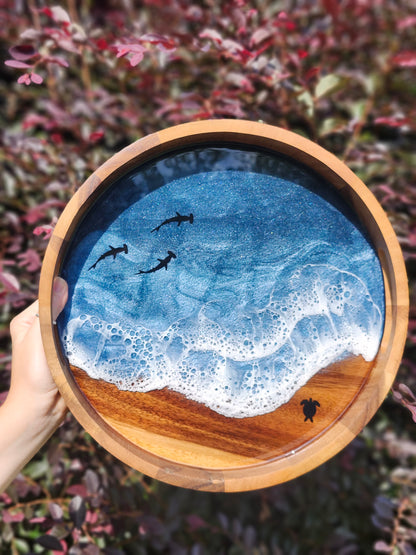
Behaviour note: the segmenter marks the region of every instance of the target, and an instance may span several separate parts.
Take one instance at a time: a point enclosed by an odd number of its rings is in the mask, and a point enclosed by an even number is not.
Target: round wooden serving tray
[[[383,210],[366,186],[337,158],[309,140],[287,131],[261,123],[232,120],[213,120],[174,126],[139,140],[112,157],[90,176],[70,201],[56,225],[44,259],[40,284],[40,321],[45,351],[54,379],[71,412],[96,441],[121,460],[145,474],[174,485],[206,491],[241,491],[266,487],[290,480],[318,466],[346,446],[365,426],[389,392],[401,359],[407,330],[408,297],[406,273],[398,241]],[[141,358],[157,352],[151,336],[170,342],[172,367],[158,372],[159,385],[140,391],[123,389],[130,380],[125,348],[107,379],[103,379],[98,353],[89,372],[73,360],[66,326],[71,318],[90,333],[101,329],[93,307],[115,314],[136,303],[150,331]],[[229,355],[236,343],[220,347],[205,365],[184,367],[181,353],[194,354],[185,344],[185,336],[202,345],[221,325],[234,329],[241,340],[240,352],[252,348],[244,363]],[[230,403],[222,385],[215,396],[215,381],[204,374],[218,371],[225,359],[226,372],[239,367],[245,380]],[[329,325],[339,337],[349,337],[349,348],[310,371],[310,363],[330,334]],[[60,274],[69,282],[69,302],[56,324],[52,319],[51,300],[53,279]],[[296,310],[307,316],[295,322],[281,349],[269,352],[271,322],[287,322]],[[191,314],[194,324],[176,340],[150,318],[153,307],[163,323],[177,310],[175,329]],[[379,336],[374,353],[367,356],[356,347],[355,319]],[[160,385],[168,374],[181,370],[189,390]],[[345,219],[351,238],[329,217],[313,216],[318,205]],[[356,237],[370,250],[361,262],[360,253],[349,254]],[[368,277],[370,284],[379,270],[380,284],[357,293],[356,288]],[[113,234],[116,217],[124,217],[126,238]],[[373,251],[378,270],[367,272],[360,276]],[[124,339],[121,319],[108,342]],[[76,338],[85,352],[93,348],[88,336]],[[276,357],[286,360],[293,370],[276,370]],[[131,380],[140,385],[153,372],[148,369]],[[255,411],[257,395],[263,395],[266,411]],[[312,316],[307,301],[299,298],[323,305]],[[283,402],[270,410],[270,404],[282,394]],[[254,351],[263,353],[254,364],[250,357]],[[360,300],[348,305],[351,290]],[[130,335],[138,346],[137,332],[130,327]],[[129,214],[137,206],[137,222]],[[293,243],[299,240],[299,249],[294,256]],[[299,190],[304,197],[294,206]],[[331,242],[339,252],[334,260]],[[85,298],[86,316],[80,313]],[[348,309],[348,323],[341,321]],[[203,306],[192,314],[193,306]]]

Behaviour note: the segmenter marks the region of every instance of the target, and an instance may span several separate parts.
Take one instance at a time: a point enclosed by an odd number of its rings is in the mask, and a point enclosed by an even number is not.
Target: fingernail
[[[60,313],[63,309],[67,300],[68,290],[66,281],[60,277],[56,277],[53,282],[52,301],[52,311],[53,323],[55,324],[56,319]]]
[[[66,290],[66,283],[64,279],[58,276],[54,278],[53,287],[53,293],[54,297],[55,295],[59,296],[63,294]]]

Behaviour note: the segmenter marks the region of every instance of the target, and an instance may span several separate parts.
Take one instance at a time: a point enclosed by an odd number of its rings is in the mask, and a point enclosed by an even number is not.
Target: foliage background
[[[314,471],[290,483],[260,491],[241,494],[211,494],[172,488],[131,470],[100,448],[70,417],[0,499],[0,553],[138,554],[142,553],[297,554],[416,553],[416,399],[411,390],[416,391],[416,190],[415,183],[416,151],[416,3],[412,0],[224,0],[143,0],[63,0],[57,5],[47,0],[0,0],[0,105],[1,217],[0,240],[0,402],[7,396],[10,368],[9,320],[36,297],[41,261],[52,229],[65,204],[90,173],[115,152],[140,137],[170,125],[191,120],[222,117],[261,120],[303,134],[334,153],[362,178],[384,207],[401,243],[408,271],[412,307],[408,339],[395,387],[371,422],[343,452]]]

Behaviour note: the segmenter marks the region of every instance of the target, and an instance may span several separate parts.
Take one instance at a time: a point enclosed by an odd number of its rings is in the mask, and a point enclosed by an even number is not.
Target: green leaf
[[[335,117],[328,117],[322,121],[319,131],[319,135],[324,136],[336,132],[345,128],[345,123],[342,119]]]
[[[365,92],[370,96],[376,94],[377,91],[379,91],[382,85],[382,79],[380,75],[380,74],[373,72],[375,73],[371,73],[368,75],[364,75],[364,84]]]
[[[363,100],[358,100],[350,105],[349,110],[353,118],[357,121],[362,121],[365,119],[367,107],[367,102],[364,98]]]
[[[337,90],[340,86],[343,81],[340,77],[335,74],[328,74],[320,79],[317,84],[315,90],[315,98],[318,99],[331,94]]]
[[[45,457],[38,461],[34,461],[28,464],[25,470],[25,474],[27,475],[35,481],[42,477],[46,475],[49,470],[49,462]]]
[[[314,102],[312,96],[309,92],[305,90],[303,93],[298,96],[298,101],[302,103],[306,106],[307,115],[310,117],[313,117],[314,111]]]
[[[28,553],[30,549],[28,542],[20,538],[14,538],[12,543],[16,551],[14,552],[23,553]]]

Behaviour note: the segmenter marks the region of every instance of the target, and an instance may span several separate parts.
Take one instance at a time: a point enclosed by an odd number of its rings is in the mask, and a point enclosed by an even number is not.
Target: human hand
[[[51,414],[56,412],[63,416],[66,409],[51,375],[46,359],[41,337],[38,313],[38,301],[36,301],[13,319],[10,325],[10,330],[12,341],[12,368],[11,383],[8,398],[13,401],[17,399],[21,402],[29,395],[38,410]],[[68,290],[66,282],[58,276],[53,283],[52,304],[52,315],[55,320],[64,307],[67,300]]]
[[[12,320],[10,327],[12,342],[12,370],[10,390],[5,402],[0,408],[0,492],[46,441],[62,421],[66,412],[66,406],[52,378],[47,362],[42,343],[38,314],[38,300]],[[52,314],[55,320],[66,304],[68,293],[67,283],[59,277],[54,280],[52,298]]]

